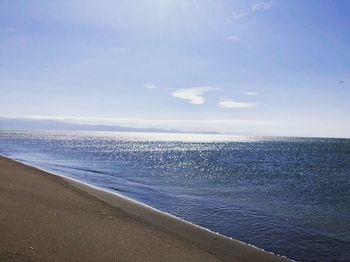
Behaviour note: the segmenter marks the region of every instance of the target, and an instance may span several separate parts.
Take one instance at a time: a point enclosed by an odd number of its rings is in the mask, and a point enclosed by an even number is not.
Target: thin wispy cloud
[[[260,94],[257,92],[252,92],[254,91],[250,92],[246,92],[245,94],[249,96],[256,96]]]
[[[105,48],[106,47],[101,48],[97,48],[95,49],[98,53],[99,55],[108,56],[121,55],[119,54],[125,53],[130,50],[128,48],[119,46],[115,46],[117,47]]]
[[[182,99],[187,100],[192,104],[199,105],[205,103],[205,98],[204,96],[207,92],[218,89],[209,86],[205,86],[203,87],[194,87],[186,89],[179,89],[173,92],[172,91],[172,96]]]
[[[111,50],[116,53],[124,52],[128,51],[128,48],[116,46],[117,47],[115,47]]]
[[[247,13],[244,11],[239,11],[241,12],[232,15],[228,18],[228,22],[238,21],[239,20],[246,16]]]
[[[142,86],[144,86],[144,88],[149,89],[158,89],[159,87],[153,83],[146,83]]]
[[[10,33],[14,33],[18,31],[16,28],[12,27],[4,27],[3,30]]]
[[[240,102],[234,101],[230,99],[224,98],[222,98],[218,103],[219,106],[223,108],[236,109],[244,109],[256,107],[254,103],[246,102]]]
[[[232,36],[228,36],[227,39],[228,40],[235,43],[239,42],[239,38],[236,36],[230,35]]]
[[[251,7],[251,9],[255,11],[264,10],[268,10],[272,8],[273,6],[273,2],[269,1],[271,2],[260,2],[254,3]]]

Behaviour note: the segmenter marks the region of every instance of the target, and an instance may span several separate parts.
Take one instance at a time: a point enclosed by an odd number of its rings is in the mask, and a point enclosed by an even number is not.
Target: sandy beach
[[[0,156],[0,261],[7,261],[287,261],[287,260],[243,243],[211,232],[145,206],[118,195],[103,191],[69,179],[63,178]]]

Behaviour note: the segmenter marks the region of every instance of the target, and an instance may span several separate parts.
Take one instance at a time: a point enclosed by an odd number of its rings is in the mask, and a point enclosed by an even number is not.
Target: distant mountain
[[[0,129],[8,129],[31,130],[56,130],[79,131],[100,131],[123,132],[138,132],[161,133],[188,133],[177,130],[171,129],[172,130],[153,128],[137,128],[127,127],[115,125],[100,125],[86,124],[72,123],[54,120],[41,120],[21,118],[0,118]],[[215,132],[195,132],[202,134],[215,134]]]

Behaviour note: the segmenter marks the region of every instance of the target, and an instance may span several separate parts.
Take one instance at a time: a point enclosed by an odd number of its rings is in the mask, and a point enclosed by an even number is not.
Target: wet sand
[[[287,261],[287,260],[243,243],[206,230],[121,196],[100,190],[73,180],[57,176],[0,156],[0,261]]]

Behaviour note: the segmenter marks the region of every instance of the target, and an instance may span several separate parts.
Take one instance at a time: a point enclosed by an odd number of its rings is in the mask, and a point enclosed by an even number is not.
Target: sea
[[[301,261],[350,261],[350,139],[320,138],[236,136],[230,135],[94,132],[46,131],[20,131],[0,130],[0,154],[56,174],[72,178],[128,197],[223,235],[240,240],[268,251]]]

